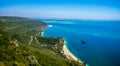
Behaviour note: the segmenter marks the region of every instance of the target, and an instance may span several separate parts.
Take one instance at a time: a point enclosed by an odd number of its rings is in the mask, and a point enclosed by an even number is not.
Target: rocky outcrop
[[[14,44],[16,47],[19,47],[18,41],[15,39],[11,40],[10,39],[10,43]]]
[[[32,56],[28,56],[28,60],[33,64],[38,64],[38,62],[34,55]]]

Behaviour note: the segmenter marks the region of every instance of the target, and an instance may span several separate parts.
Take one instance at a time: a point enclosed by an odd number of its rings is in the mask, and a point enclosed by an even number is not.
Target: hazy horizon
[[[17,0],[10,1],[8,0],[3,0],[5,1],[1,1],[0,8],[0,14],[1,12],[0,16],[15,16],[35,18],[51,18],[56,19],[54,18],[63,19],[81,19],[98,20],[120,20],[120,2],[117,0],[97,0],[99,1],[93,0],[87,0],[83,1],[75,0],[62,0],[58,1],[54,0],[35,0],[37,1],[31,0],[28,1],[20,0],[21,1]]]

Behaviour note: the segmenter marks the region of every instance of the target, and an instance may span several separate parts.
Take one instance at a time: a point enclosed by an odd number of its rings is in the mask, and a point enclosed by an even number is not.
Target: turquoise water
[[[80,59],[85,62],[91,66],[120,66],[120,22],[118,21],[89,21],[85,22],[81,21],[56,21],[52,22],[48,21],[44,21],[50,25],[52,25],[46,29],[44,33],[44,36],[51,36],[60,37],[64,37],[67,42],[67,46],[70,52],[71,52],[79,59]],[[83,40],[87,43],[85,44],[81,44],[81,40]]]

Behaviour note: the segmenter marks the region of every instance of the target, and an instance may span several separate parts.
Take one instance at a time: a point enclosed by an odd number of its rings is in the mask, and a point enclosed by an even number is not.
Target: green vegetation
[[[47,24],[41,21],[32,19],[17,17],[13,17],[3,16],[5,17],[0,17],[0,66],[84,66],[79,63],[74,61],[69,60],[61,53],[62,47],[64,43],[63,42],[63,38],[46,37],[42,37],[41,34],[41,33],[47,26]]]

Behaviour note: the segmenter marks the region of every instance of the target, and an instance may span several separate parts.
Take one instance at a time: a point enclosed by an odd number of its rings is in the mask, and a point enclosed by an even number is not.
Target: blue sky
[[[61,18],[68,19],[87,19],[104,20],[120,20],[120,1],[118,0],[1,0],[0,7],[0,16],[20,16],[25,17],[42,18],[59,18],[63,19]]]

